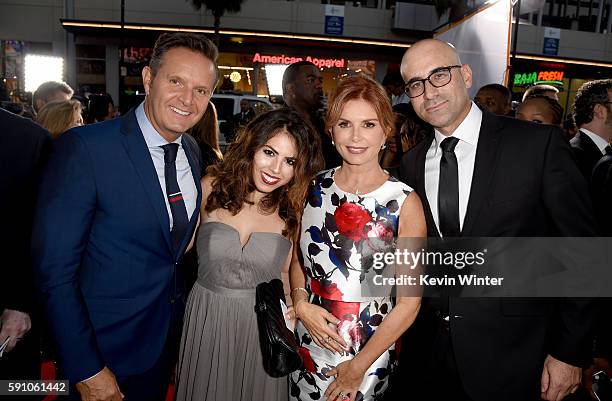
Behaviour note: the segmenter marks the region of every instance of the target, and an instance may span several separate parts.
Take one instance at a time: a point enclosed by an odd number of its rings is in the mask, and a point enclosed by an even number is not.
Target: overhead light
[[[28,92],[33,92],[43,83],[49,81],[63,81],[64,71],[64,60],[60,57],[56,57],[36,55],[30,55],[25,55],[25,90]]]
[[[266,64],[265,67],[269,94],[273,96],[276,95],[281,95],[281,97],[283,93],[282,82],[283,75],[288,65],[276,64]]]
[[[532,55],[517,54],[516,58],[520,59],[524,59],[538,61],[544,61],[560,63],[571,64],[583,65],[605,67],[612,68],[612,63],[607,63],[587,61],[584,60],[566,59],[549,57]]]

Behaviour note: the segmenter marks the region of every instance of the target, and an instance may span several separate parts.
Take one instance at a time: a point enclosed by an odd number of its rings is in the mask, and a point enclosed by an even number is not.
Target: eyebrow
[[[439,71],[440,70],[448,68],[449,67],[444,66],[440,66],[433,69],[427,74],[427,77],[428,77],[434,73]],[[422,78],[414,77],[412,78],[405,83],[408,84],[409,84],[416,81],[419,81],[426,78]]]
[[[265,146],[271,149],[275,154],[280,155],[280,153],[275,149],[271,146],[266,144]],[[290,156],[286,157],[286,159],[297,160],[297,158],[295,157]]]

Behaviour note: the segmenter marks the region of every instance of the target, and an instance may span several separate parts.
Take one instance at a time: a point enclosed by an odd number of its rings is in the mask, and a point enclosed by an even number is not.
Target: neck
[[[467,117],[471,109],[472,105],[471,100],[470,102],[469,100],[464,109],[460,115],[453,124],[446,127],[439,127],[437,128],[439,132],[446,136],[452,135],[453,133],[458,127]]]
[[[581,128],[585,129],[593,133],[602,138],[608,142],[610,142],[612,138],[612,130],[606,127],[607,126],[602,127],[601,124],[599,124],[592,122],[593,123],[584,124],[579,128]]]
[[[182,135],[180,134],[167,132],[161,129],[158,125],[154,117],[149,103],[145,97],[144,106],[144,111],[147,118],[157,132],[161,136],[170,143],[174,141]]]
[[[384,176],[386,179],[386,174],[380,165],[375,160],[374,162],[362,165],[352,165],[344,162],[338,172],[341,180],[345,185],[349,191],[353,191],[357,194],[362,194],[370,191],[374,185],[378,183]]]

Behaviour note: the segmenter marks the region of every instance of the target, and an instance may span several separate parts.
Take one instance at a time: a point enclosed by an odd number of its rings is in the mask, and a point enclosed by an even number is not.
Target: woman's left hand
[[[352,359],[341,363],[327,373],[327,377],[336,376],[335,380],[329,385],[325,393],[326,399],[327,401],[342,400],[347,400],[354,401],[357,393],[362,382],[365,372],[355,368]]]

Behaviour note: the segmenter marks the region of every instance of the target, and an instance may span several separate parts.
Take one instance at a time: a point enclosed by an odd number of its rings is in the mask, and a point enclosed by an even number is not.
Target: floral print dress
[[[324,308],[340,320],[336,329],[349,346],[349,351],[341,355],[317,346],[299,320],[296,326],[296,333],[304,363],[304,368],[290,374],[290,395],[292,400],[315,400],[324,399],[324,393],[334,378],[328,378],[325,374],[339,363],[353,358],[364,346],[393,307],[391,296],[373,297],[363,295],[364,282],[369,275],[382,273],[373,265],[373,254],[379,252],[394,252],[400,209],[412,189],[391,176],[382,186],[372,192],[360,195],[344,192],[335,184],[334,175],[337,169],[325,170],[317,176],[310,188],[302,219],[302,229],[300,243],[307,286],[311,292],[310,302]],[[379,399],[387,388],[389,375],[396,362],[395,350],[393,345],[377,359],[367,371],[356,397],[357,401]]]

